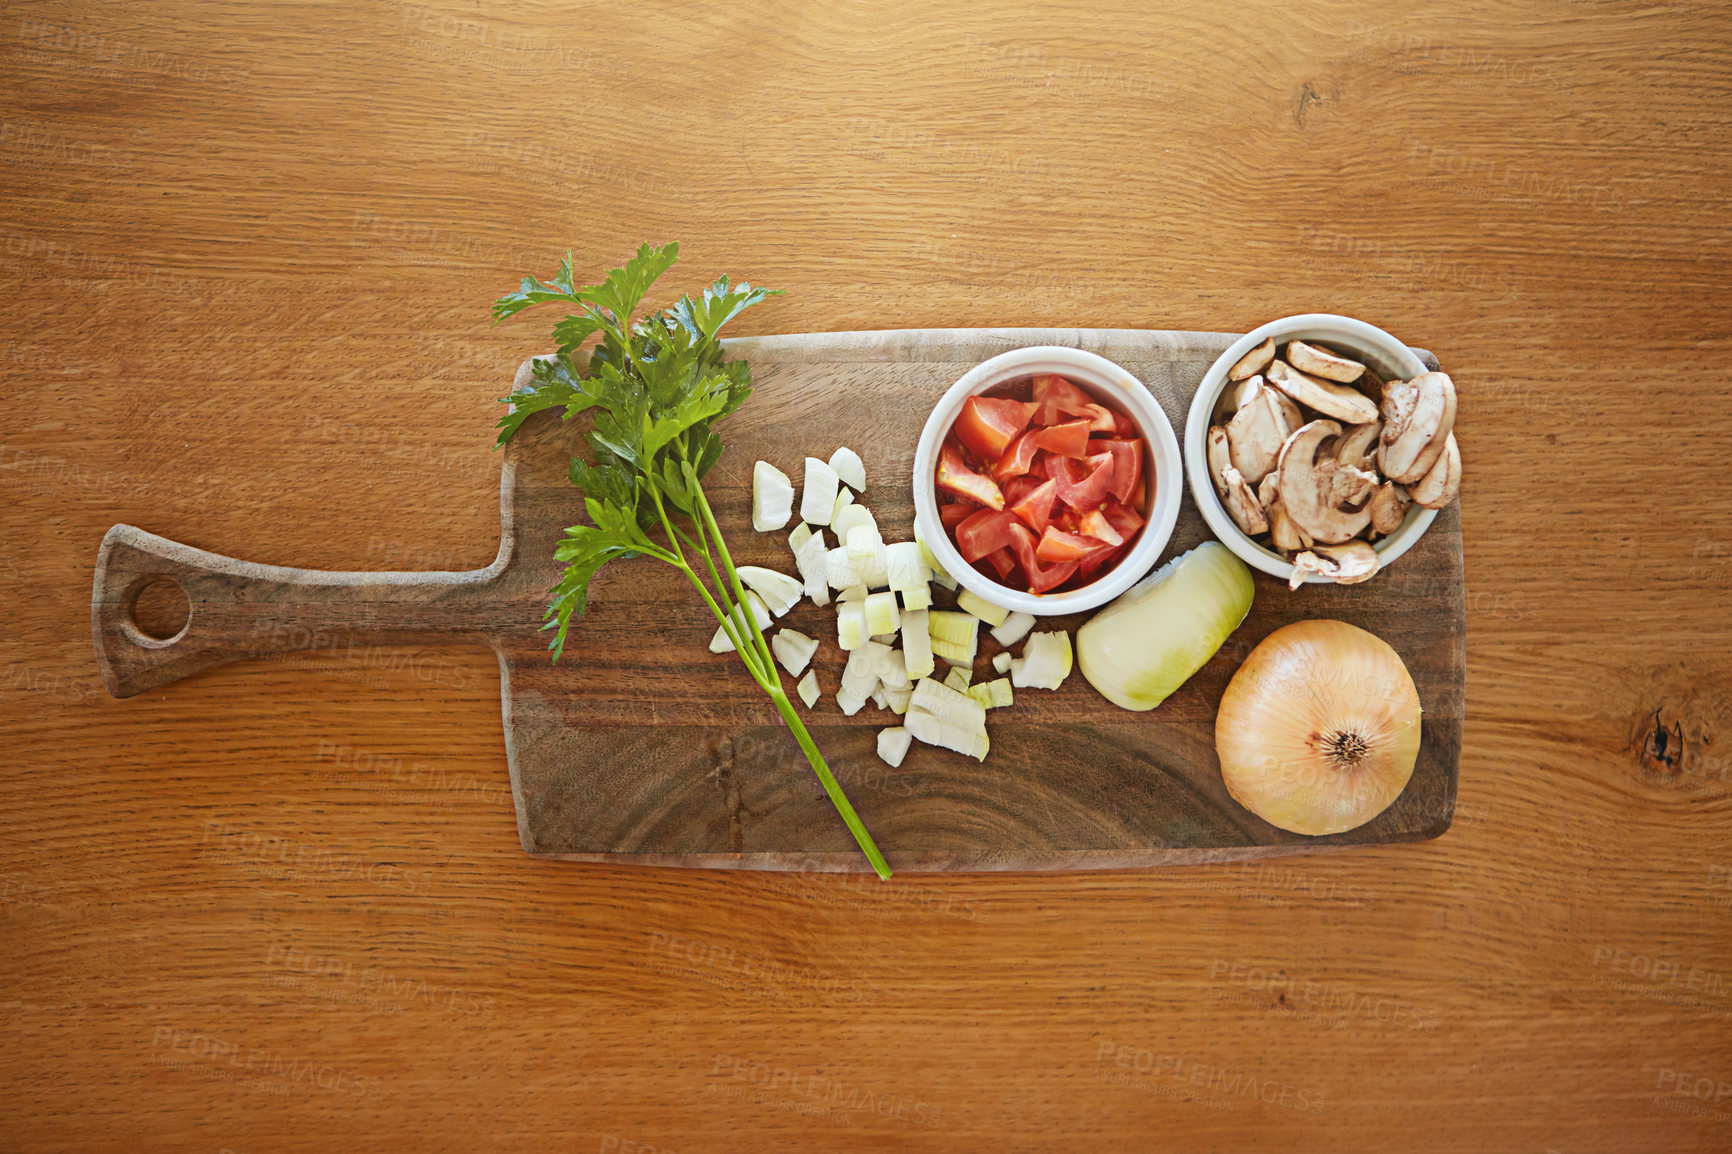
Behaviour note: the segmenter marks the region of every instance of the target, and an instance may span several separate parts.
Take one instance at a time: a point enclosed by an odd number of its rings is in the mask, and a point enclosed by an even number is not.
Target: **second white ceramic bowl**
[[[1115,598],[1151,570],[1168,543],[1178,516],[1181,490],[1181,458],[1178,442],[1164,411],[1144,384],[1126,369],[1097,354],[1062,346],[1034,346],[1009,351],[984,361],[959,379],[939,400],[925,423],[913,463],[913,492],[917,531],[941,564],[964,587],[993,604],[1043,617],[1093,610]],[[934,472],[942,443],[968,397],[1016,380],[1045,373],[1059,374],[1134,418],[1149,452],[1144,474],[1151,489],[1146,506],[1147,522],[1133,548],[1111,570],[1086,587],[1060,593],[1036,594],[999,585],[962,559],[939,516]]]
[[[1272,335],[1278,346],[1293,338],[1319,341],[1364,363],[1385,380],[1410,380],[1428,370],[1411,348],[1383,330],[1359,320],[1333,314],[1302,314],[1268,322],[1236,340],[1209,368],[1197,390],[1188,414],[1185,435],[1186,466],[1192,497],[1213,533],[1247,564],[1284,580],[1290,579],[1294,566],[1280,554],[1256,542],[1236,526],[1221,502],[1208,472],[1206,437],[1227,382],[1227,372],[1244,355]],[[1435,519],[1438,511],[1413,505],[1395,532],[1372,544],[1385,568],[1411,548]],[[1307,583],[1330,583],[1326,577],[1308,573]]]

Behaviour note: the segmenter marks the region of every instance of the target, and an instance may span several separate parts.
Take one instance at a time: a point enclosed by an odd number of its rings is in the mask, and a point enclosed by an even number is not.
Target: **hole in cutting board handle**
[[[160,649],[174,644],[186,634],[192,616],[190,598],[178,580],[164,573],[140,577],[128,592],[124,602],[123,630],[131,641],[145,648]]]

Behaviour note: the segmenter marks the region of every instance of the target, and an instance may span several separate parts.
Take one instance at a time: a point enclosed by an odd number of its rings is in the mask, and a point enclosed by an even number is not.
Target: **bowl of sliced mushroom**
[[[1330,314],[1305,314],[1267,323],[1233,343],[1205,374],[1191,405],[1185,436],[1186,466],[1193,498],[1216,537],[1249,564],[1290,583],[1354,583],[1369,580],[1407,551],[1458,493],[1462,463],[1453,430],[1457,393],[1447,374],[1429,371],[1412,350],[1389,334],[1364,322]]]

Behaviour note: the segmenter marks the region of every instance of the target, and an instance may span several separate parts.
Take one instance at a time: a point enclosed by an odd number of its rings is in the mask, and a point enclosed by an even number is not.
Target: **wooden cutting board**
[[[539,621],[557,570],[552,549],[581,506],[565,475],[579,425],[544,414],[529,420],[503,459],[500,553],[488,568],[460,573],[341,573],[252,564],[186,546],[123,524],[108,531],[96,563],[91,615],[96,653],[108,689],[122,698],[222,664],[294,650],[363,643],[425,643],[434,636],[495,649],[501,669],[506,750],[522,845],[531,854],[565,859],[716,868],[863,870],[868,867],[779,718],[733,656],[707,652],[715,624],[679,573],[646,559],[612,564],[593,582],[589,615],[575,622],[563,660],[551,665]],[[984,764],[917,743],[898,770],[875,757],[876,731],[898,720],[870,706],[849,719],[834,704],[844,655],[835,647],[834,610],[802,603],[782,621],[824,642],[814,663],[827,696],[807,715],[816,740],[895,870],[1034,870],[1132,867],[1427,839],[1447,830],[1454,809],[1462,722],[1465,624],[1459,510],[1450,506],[1410,552],[1372,582],[1352,587],[1308,585],[1295,592],[1259,573],[1252,613],[1210,663],[1155,711],[1133,715],[1106,702],[1076,673],[1060,691],[1018,690],[1015,707],[990,714],[991,755]],[[1235,336],[1168,330],[891,330],[753,338],[728,341],[732,355],[751,360],[756,394],[720,428],[728,449],[705,484],[738,562],[793,570],[785,533],[754,534],[748,517],[752,464],[762,457],[799,481],[803,459],[850,445],[867,461],[867,503],[890,540],[911,538],[910,473],[915,442],[932,403],[972,365],[1013,347],[1053,343],[1091,349],[1143,379],[1164,407],[1182,445],[1188,403],[1206,368]],[[1384,637],[1408,663],[1425,711],[1422,749],[1410,785],[1393,806],[1363,828],[1311,839],[1272,828],[1227,796],[1213,748],[1214,713],[1226,683],[1253,646],[1282,624],[1318,617],[1344,619]],[[193,608],[180,635],[160,641],[141,633],[131,615],[141,587],[163,576],[180,582]],[[1167,558],[1209,538],[1187,492]],[[997,646],[984,632],[976,671],[987,675]],[[1050,619],[1074,630],[1083,618]]]

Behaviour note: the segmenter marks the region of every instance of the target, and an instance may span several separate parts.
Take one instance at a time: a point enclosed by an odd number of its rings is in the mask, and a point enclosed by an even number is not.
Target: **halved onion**
[[[1402,659],[1386,642],[1361,628],[1336,620],[1307,620],[1276,630],[1254,650],[1226,688],[1217,714],[1216,743],[1225,783],[1231,795],[1253,813],[1281,829],[1312,836],[1342,832],[1365,824],[1395,801],[1411,778],[1421,740],[1421,708],[1416,688]]]

